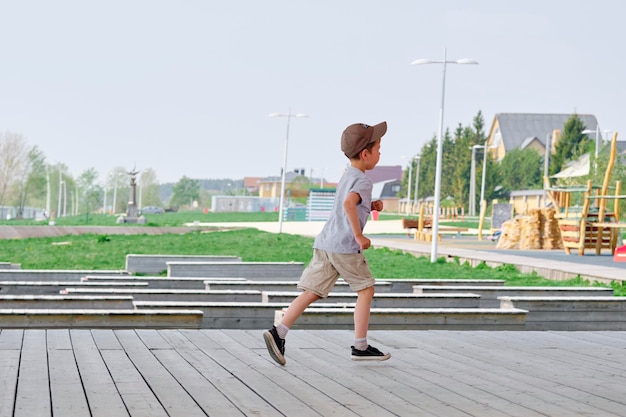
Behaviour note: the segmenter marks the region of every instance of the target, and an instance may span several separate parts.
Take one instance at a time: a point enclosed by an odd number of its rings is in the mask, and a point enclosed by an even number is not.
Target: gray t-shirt
[[[349,167],[343,175],[338,184],[335,200],[331,214],[328,220],[320,233],[316,238],[313,247],[319,249],[329,252],[338,253],[357,253],[361,250],[355,239],[343,206],[344,201],[350,192],[354,192],[360,194],[361,200],[357,207],[358,216],[361,230],[364,228],[371,211],[371,204],[373,184],[365,174],[357,168]]]

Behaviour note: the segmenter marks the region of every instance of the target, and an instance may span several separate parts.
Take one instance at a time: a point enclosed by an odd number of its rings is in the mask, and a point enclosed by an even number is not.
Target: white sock
[[[368,338],[356,338],[354,342],[354,347],[359,350],[366,350],[368,346],[367,339]]]
[[[287,334],[289,330],[289,327],[286,326],[281,323],[282,324],[277,325],[276,328],[278,334],[280,338],[285,339]]]

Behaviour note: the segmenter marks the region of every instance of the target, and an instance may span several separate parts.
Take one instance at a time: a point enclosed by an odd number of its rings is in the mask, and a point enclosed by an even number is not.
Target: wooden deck
[[[391,352],[392,358],[385,362],[368,363],[351,361],[348,355],[353,333],[346,330],[292,330],[287,339],[286,351],[287,365],[281,368],[268,357],[260,330],[0,330],[0,417],[81,416],[283,416],[296,417],[319,416],[522,416],[626,416],[626,332],[393,331],[379,330],[369,332],[370,343]]]

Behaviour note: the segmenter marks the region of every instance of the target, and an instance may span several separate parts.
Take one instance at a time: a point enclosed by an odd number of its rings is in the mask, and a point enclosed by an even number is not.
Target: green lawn
[[[146,235],[86,235],[6,240],[2,242],[0,261],[18,263],[25,269],[124,269],[126,254],[186,254],[233,255],[241,257],[245,261],[293,261],[307,263],[311,260],[313,239],[297,235],[269,233],[250,228],[229,231],[193,232],[184,234]],[[511,265],[492,268],[483,263],[475,267],[457,262],[446,262],[443,258],[433,264],[428,257],[418,257],[395,250],[380,248],[365,251],[374,276],[378,278],[463,278],[504,279],[508,285],[547,285],[578,286],[591,284],[580,279],[564,281],[551,281],[534,274],[523,274]],[[623,287],[615,285],[616,294],[626,295]]]

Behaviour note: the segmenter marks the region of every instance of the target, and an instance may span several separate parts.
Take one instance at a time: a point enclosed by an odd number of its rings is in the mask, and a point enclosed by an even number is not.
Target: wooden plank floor
[[[394,331],[370,331],[370,343],[393,353],[387,362],[368,363],[351,361],[348,354],[353,332],[341,330],[293,330],[288,336],[285,368],[275,364],[267,354],[260,330],[44,330],[27,329],[0,331],[0,417],[157,416],[377,416],[522,416],[626,416],[626,332]]]

